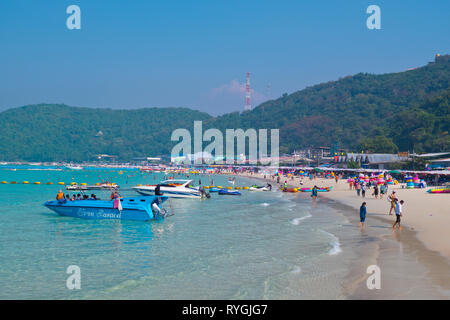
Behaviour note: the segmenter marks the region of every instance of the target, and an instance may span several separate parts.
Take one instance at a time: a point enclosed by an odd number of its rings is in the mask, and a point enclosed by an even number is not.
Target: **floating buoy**
[[[204,186],[204,189],[209,189],[211,187],[208,186]]]
[[[227,187],[226,188],[226,189],[231,190],[233,188],[229,186]]]
[[[73,185],[71,186],[76,185],[78,184],[75,182],[71,182],[70,185]]]
[[[1,184],[7,184],[7,181],[1,181]]]
[[[224,187],[220,186],[217,186],[217,188],[222,189]]]
[[[86,183],[81,183],[82,186],[86,186],[88,184]]]
[[[52,182],[48,182],[45,184],[49,185],[53,185],[53,183]]]
[[[29,184],[29,182],[27,181],[23,181],[23,184]]]
[[[248,187],[243,187],[244,190],[248,190],[250,188]]]
[[[17,182],[15,181],[11,181],[10,184],[17,184]]]
[[[240,190],[242,188],[240,187],[235,187],[236,190]]]
[[[38,182],[34,182],[35,185],[40,185],[42,183]]]
[[[62,182],[58,182],[58,185],[64,185],[66,183]]]

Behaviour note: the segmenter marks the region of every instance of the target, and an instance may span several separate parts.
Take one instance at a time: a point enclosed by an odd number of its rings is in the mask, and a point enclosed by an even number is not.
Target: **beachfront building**
[[[410,158],[406,155],[373,153],[374,154],[358,153],[350,153],[343,156],[337,156],[337,163],[343,163],[354,162],[359,163],[361,168],[378,169],[382,170],[387,169],[387,165],[391,163],[406,161]]]

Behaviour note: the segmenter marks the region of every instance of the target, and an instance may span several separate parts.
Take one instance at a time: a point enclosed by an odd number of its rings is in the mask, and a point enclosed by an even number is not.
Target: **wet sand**
[[[334,186],[330,193],[319,193],[318,202],[338,208],[349,219],[349,225],[342,226],[343,231],[339,238],[342,244],[343,249],[350,247],[356,254],[343,285],[346,298],[351,299],[450,299],[450,228],[450,196],[444,195],[428,194],[422,189],[409,190],[401,189],[400,185],[390,187],[390,193],[394,188],[399,198],[405,200],[404,211],[401,230],[393,230],[392,225],[395,220],[395,215],[388,215],[390,205],[385,196],[384,200],[376,199],[371,195],[372,191],[367,191],[365,200],[357,196],[355,190],[349,190],[348,183],[342,180],[337,183],[330,179],[292,179],[281,178],[280,182],[288,181],[289,187],[299,187],[302,180],[302,187],[311,187],[315,185],[319,187]],[[359,206],[363,201],[367,202],[368,213],[366,220],[366,228],[360,232],[361,237],[354,237],[346,236],[345,228],[358,228],[359,216]],[[366,282],[370,275],[366,272],[368,265],[377,265],[381,272],[381,289],[368,290]],[[273,179],[264,179],[278,189],[278,184]],[[248,177],[264,180],[263,175],[248,175]]]

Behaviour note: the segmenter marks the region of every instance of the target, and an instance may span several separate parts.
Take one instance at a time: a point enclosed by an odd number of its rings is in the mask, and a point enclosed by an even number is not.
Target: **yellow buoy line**
[[[52,182],[48,182],[42,183],[38,181],[32,183],[28,181],[24,181],[20,182],[14,181],[6,182],[8,181],[0,181],[0,184],[30,184],[39,185],[43,184],[47,185],[51,185],[55,184]],[[58,185],[66,185],[66,183],[64,182],[57,182]],[[72,186],[77,185],[79,184],[75,182],[71,182],[70,185]],[[87,186],[87,183],[81,183],[80,186]],[[95,185],[101,185],[101,183],[95,183]],[[115,184],[106,184],[109,185],[117,185]]]
[[[0,184],[24,184],[45,185],[52,185],[55,183],[51,182],[48,182],[42,183],[38,181],[32,183],[28,181],[16,182],[18,181],[9,181],[11,182],[5,181],[0,181]],[[213,188],[222,189],[233,190],[231,189],[240,190],[247,190],[251,187],[245,186],[239,186],[233,187],[229,186],[225,187],[221,186],[216,186],[210,185],[212,186],[203,186],[204,189],[208,189]],[[78,185],[83,186],[87,186],[87,183],[81,183],[79,184],[75,182],[72,182],[68,185],[74,186]],[[55,184],[59,185],[66,185],[66,183],[64,182],[58,182]],[[93,185],[97,185],[98,186],[102,184],[100,183],[96,183]],[[138,184],[135,186],[143,186],[143,184]],[[110,185],[117,185],[114,183],[112,184],[107,184]]]

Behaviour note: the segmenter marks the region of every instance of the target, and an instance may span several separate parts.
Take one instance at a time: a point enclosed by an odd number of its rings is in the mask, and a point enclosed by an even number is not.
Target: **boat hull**
[[[221,190],[217,192],[219,193],[217,194],[222,195],[227,195],[240,196],[241,194],[241,193],[237,191]]]
[[[172,190],[161,190],[161,192],[164,196],[174,198],[192,198],[199,199],[202,197],[201,196],[200,192],[190,193],[192,192],[187,192]],[[140,194],[146,196],[155,196],[155,191],[151,189],[145,189],[135,188],[134,190]]]
[[[80,200],[63,202],[55,201],[48,201],[44,203],[46,207],[60,215],[93,220],[104,219],[146,221],[157,219],[163,217],[154,214],[151,208],[151,205],[157,197],[134,197],[132,198],[126,198],[122,199],[122,211],[114,207],[114,201],[88,200]],[[158,197],[159,203],[166,201],[168,197]]]

